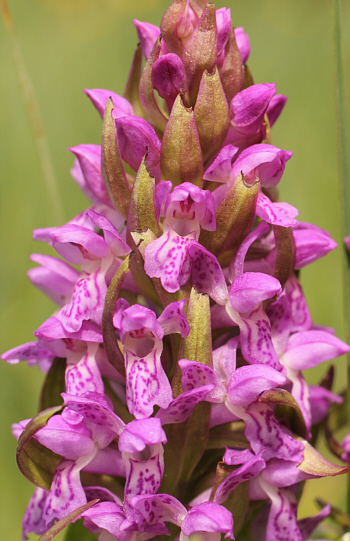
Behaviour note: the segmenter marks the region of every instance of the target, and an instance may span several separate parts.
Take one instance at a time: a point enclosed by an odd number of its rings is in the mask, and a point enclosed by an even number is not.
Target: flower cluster
[[[342,399],[325,386],[308,386],[303,371],[350,350],[331,330],[313,324],[298,278],[299,270],[335,249],[336,243],[320,227],[297,221],[298,210],[286,202],[278,202],[276,188],[293,153],[271,145],[271,128],[287,102],[271,83],[255,84],[246,62],[251,51],[245,29],[232,27],[230,9],[219,9],[204,0],[174,0],[158,27],[134,20],[139,39],[123,98],[109,90],[93,89],[84,91],[103,118],[101,146],[85,144],[70,148],[76,159],[71,174],[93,205],[64,226],[34,230],[34,238],[52,246],[59,256],[32,254],[31,259],[39,265],[28,272],[30,280],[58,305],[57,311],[34,332],[36,340],[7,352],[1,358],[12,364],[25,360],[31,365],[38,364],[46,374],[39,415],[14,425],[20,468],[37,486],[23,518],[24,539],[30,531],[41,535],[57,521],[70,522],[84,516],[84,526],[102,541],[141,541],[165,535],[184,541],[195,534],[197,539],[218,541],[222,536],[264,540],[307,540],[318,523],[330,513],[327,506],[315,517],[297,521],[297,504],[302,480],[341,473],[347,469],[327,463],[313,447],[315,431],[332,403]]]

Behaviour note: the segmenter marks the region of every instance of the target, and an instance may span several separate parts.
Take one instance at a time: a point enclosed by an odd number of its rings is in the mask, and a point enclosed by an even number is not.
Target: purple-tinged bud
[[[281,94],[278,94],[273,97],[272,98],[267,109],[267,114],[270,127],[272,127],[280,115],[284,107],[288,97]]]
[[[147,121],[142,118],[134,116],[130,116],[117,119],[116,123],[120,153],[123,160],[136,172],[139,168],[146,153],[148,150],[147,160],[148,166],[152,175],[159,181],[160,171],[159,165],[160,157],[160,141],[153,127]]]
[[[197,24],[200,15],[194,11],[193,6],[189,6],[189,0],[175,0],[167,10],[165,13],[161,22],[160,29],[169,51],[176,54],[181,57],[182,55],[184,46],[187,42]]]
[[[197,95],[202,75],[205,69],[210,73],[214,72],[217,56],[217,37],[215,8],[215,4],[207,4],[207,5],[197,26],[195,29],[191,38],[183,52],[182,59],[186,70],[187,76],[189,99],[190,105],[194,105]]]
[[[216,218],[217,226],[215,232],[202,231],[200,241],[209,251],[218,256],[229,250],[236,250],[249,232],[255,216],[256,207],[256,203],[259,191],[259,181],[248,185],[240,174],[226,193],[216,210]]]
[[[185,69],[182,61],[180,57],[173,53],[169,53],[160,57],[154,64],[151,76],[153,88],[157,90],[158,94],[166,101],[169,111],[171,111],[174,101],[180,92],[186,93],[187,89],[187,78]]]
[[[236,42],[241,56],[242,62],[243,64],[247,64],[246,63],[250,54],[250,44],[248,34],[245,33],[243,27],[238,27],[234,29],[234,30]]]
[[[267,84],[256,84],[238,93],[232,100],[230,105],[233,117],[232,124],[233,128],[242,135],[252,135],[260,128],[265,114],[269,104],[276,92],[275,84]]]
[[[305,223],[299,223],[297,227],[293,228],[293,232],[296,248],[296,255],[295,268],[300,269],[312,263],[325,256],[329,252],[337,247],[337,243],[331,238],[329,233],[316,226]]]
[[[205,70],[203,73],[199,90],[194,110],[195,119],[202,151],[204,162],[217,151],[224,140],[230,125],[230,118],[228,104],[222,86],[217,68],[211,75]]]
[[[220,70],[220,75],[223,87],[228,103],[230,103],[232,99],[242,88],[244,75],[241,55],[236,41],[235,32],[232,25],[229,41],[228,39],[225,49],[225,56],[223,64]]]
[[[152,24],[145,22],[138,21],[138,20],[134,18],[133,23],[136,29],[143,53],[147,61],[158,38],[160,33],[160,29],[156,26]]]
[[[155,63],[159,58],[161,47],[161,36],[159,36],[146,63],[146,64],[141,76],[139,89],[140,97],[140,101],[147,115],[147,117],[153,125],[163,132],[166,128],[167,120],[165,114],[156,100],[152,84],[152,70]]]
[[[118,211],[126,218],[128,212],[131,190],[126,175],[124,167],[119,150],[115,122],[112,113],[114,106],[113,101],[109,98],[106,108],[103,121],[102,141],[101,166],[102,175],[111,200]]]
[[[140,100],[139,91],[139,87],[142,71],[142,51],[141,46],[142,45],[138,44],[133,59],[126,85],[124,90],[123,97],[132,105],[135,115],[143,117],[145,113],[144,112]]]
[[[170,178],[174,186],[178,185],[184,182],[190,182],[198,186],[202,186],[203,169],[203,161],[197,129],[193,110],[185,108],[180,93],[174,103],[168,123],[162,140],[160,162],[162,174],[163,178]]]
[[[121,96],[109,90],[99,89],[85,89],[84,91],[98,111],[102,118],[103,118],[106,106],[109,98],[111,98],[113,102],[114,108],[112,112],[112,118],[118,118],[122,116],[133,115],[134,113],[133,108],[131,104],[128,100]]]

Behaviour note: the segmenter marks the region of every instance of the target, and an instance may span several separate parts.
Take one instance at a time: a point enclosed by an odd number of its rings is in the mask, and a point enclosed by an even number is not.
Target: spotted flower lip
[[[74,162],[71,175],[92,205],[63,225],[35,229],[33,239],[49,244],[50,255],[32,254],[31,259],[36,265],[27,274],[32,283],[56,303],[55,312],[34,331],[35,340],[6,351],[1,358],[9,364],[39,365],[45,376],[38,415],[13,424],[12,433],[18,441],[17,460],[21,471],[36,487],[23,518],[23,534],[52,535],[49,530],[82,518],[84,522],[68,530],[67,538],[84,537],[84,528],[100,541],[145,541],[167,537],[172,541],[238,539],[304,541],[329,513],[329,504],[314,517],[297,520],[297,496],[304,481],[349,472],[350,467],[327,462],[312,445],[323,424],[329,442],[343,460],[350,463],[350,435],[337,445],[330,430],[333,406],[339,419],[343,418],[343,398],[332,391],[333,367],[318,385],[308,385],[304,371],[350,351],[350,347],[335,336],[334,330],[313,322],[299,279],[301,270],[337,247],[327,232],[315,225],[297,221],[298,209],[278,199],[277,188],[292,153],[271,144],[272,127],[279,118],[287,100],[272,83],[255,83],[247,63],[251,45],[243,27],[233,27],[230,9],[202,0],[173,0],[158,26],[134,19],[138,41],[123,96],[107,89],[93,88],[84,91],[102,119],[102,143],[71,146]]]

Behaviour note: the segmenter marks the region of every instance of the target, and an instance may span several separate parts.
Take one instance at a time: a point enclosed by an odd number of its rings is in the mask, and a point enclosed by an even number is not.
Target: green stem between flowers
[[[345,101],[345,90],[343,70],[341,42],[341,4],[340,0],[331,0],[331,13],[334,63],[335,92],[336,114],[338,149],[339,175],[339,188],[342,226],[342,237],[350,236],[350,174],[347,129],[347,115]],[[345,327],[345,339],[349,344],[350,338],[350,255],[344,247],[343,259],[342,257],[343,267],[344,311]],[[350,354],[347,354],[348,380],[348,387],[350,384]],[[350,513],[350,475],[348,479],[348,513]],[[350,429],[350,408],[349,406],[348,417],[348,423]]]
[[[34,139],[37,149],[42,170],[47,194],[50,204],[50,218],[58,225],[64,224],[64,215],[62,201],[58,189],[53,166],[44,129],[40,115],[32,84],[26,69],[19,44],[17,38],[11,14],[6,0],[0,0],[2,17],[11,41],[12,51],[15,66],[25,107],[28,115],[30,125],[33,132]]]

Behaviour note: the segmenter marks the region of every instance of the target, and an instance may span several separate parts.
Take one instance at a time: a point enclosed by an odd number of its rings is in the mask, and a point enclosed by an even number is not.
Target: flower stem
[[[50,218],[58,225],[64,224],[64,215],[62,201],[58,189],[46,136],[40,115],[32,84],[26,69],[19,44],[16,34],[12,17],[6,0],[0,0],[2,17],[10,38],[14,63],[17,73],[24,104],[26,109],[37,149],[42,170],[48,198],[50,202]]]
[[[347,114],[345,102],[345,90],[342,59],[341,16],[341,4],[340,0],[331,0],[331,13],[333,46],[334,66],[335,94],[336,114],[338,149],[339,188],[342,228],[342,235],[343,239],[350,234],[350,174],[347,129]],[[343,273],[344,307],[345,339],[349,344],[350,338],[350,256],[344,245],[343,258]],[[350,355],[348,352],[347,356],[348,378],[348,389],[350,382]],[[350,476],[348,476],[348,513],[350,513]],[[349,405],[348,416],[349,430],[350,428],[350,401],[348,401]]]

